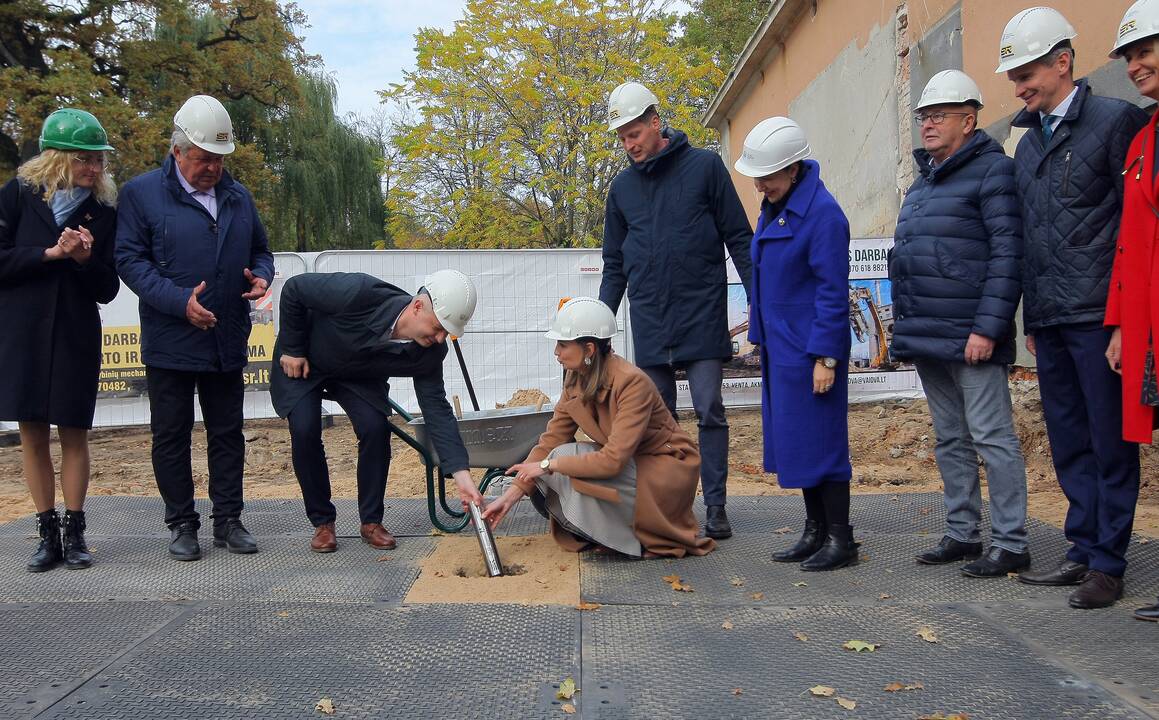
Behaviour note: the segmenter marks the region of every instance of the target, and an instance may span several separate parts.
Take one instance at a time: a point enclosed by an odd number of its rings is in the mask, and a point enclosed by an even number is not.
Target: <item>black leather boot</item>
[[[67,569],[81,569],[90,567],[93,560],[86,543],[84,533],[86,525],[85,520],[85,513],[81,511],[66,510],[62,535],[64,560]]]
[[[732,536],[733,532],[725,510],[725,505],[713,505],[706,507],[706,522],[704,527],[706,536],[715,539],[726,539]]]
[[[857,564],[859,559],[859,543],[853,541],[851,525],[829,524],[828,529],[828,534],[821,549],[800,564],[800,568],[805,571],[829,571]]]
[[[796,544],[786,550],[774,553],[772,559],[777,562],[800,562],[809,558],[821,549],[827,536],[822,530],[821,522],[807,519],[803,533]]]
[[[60,520],[57,511],[53,509],[37,514],[37,523],[40,543],[36,551],[28,563],[27,568],[28,572],[44,572],[57,566],[63,560],[62,544],[60,530]]]

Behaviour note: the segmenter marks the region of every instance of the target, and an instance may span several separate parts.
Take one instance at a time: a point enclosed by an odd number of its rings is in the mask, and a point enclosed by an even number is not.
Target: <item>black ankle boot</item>
[[[828,535],[821,549],[799,565],[803,571],[827,571],[857,564],[859,557],[859,543],[854,542],[852,538],[852,526],[832,524],[828,526]]]
[[[64,561],[67,569],[78,569],[87,568],[92,565],[92,557],[87,547],[84,535],[85,525],[85,513],[81,511],[66,510],[62,535]]]
[[[786,550],[774,553],[772,557],[775,562],[799,562],[810,557],[823,547],[826,536],[822,529],[822,524],[815,520],[807,519],[803,533],[795,545]]]
[[[57,511],[53,509],[37,514],[38,533],[41,540],[36,551],[28,563],[27,568],[28,572],[41,572],[50,570],[61,562],[63,556],[60,529],[60,520]]]

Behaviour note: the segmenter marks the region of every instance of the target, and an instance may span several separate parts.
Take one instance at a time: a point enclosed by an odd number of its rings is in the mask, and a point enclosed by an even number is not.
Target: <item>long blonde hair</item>
[[[67,190],[74,187],[72,159],[76,152],[47,148],[38,155],[21,165],[18,170],[18,177],[31,187],[42,189],[44,202],[50,202],[57,190]],[[102,204],[112,207],[116,204],[117,191],[114,181],[107,169],[103,169],[93,189],[93,196]]]
[[[578,388],[581,398],[586,402],[593,402],[601,387],[606,385],[608,360],[611,354],[611,345],[609,339],[587,338],[578,338],[574,341],[584,347],[589,343],[594,344],[595,350],[591,358],[592,362],[581,371],[568,371],[565,380],[565,388]]]

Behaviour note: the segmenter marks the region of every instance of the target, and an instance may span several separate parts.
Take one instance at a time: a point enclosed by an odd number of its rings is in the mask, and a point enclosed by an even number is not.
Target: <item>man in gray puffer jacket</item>
[[[1059,565],[1018,576],[1021,582],[1037,585],[1081,585],[1068,599],[1073,608],[1093,608],[1110,606],[1120,597],[1139,483],[1138,445],[1122,441],[1121,382],[1104,357],[1111,335],[1103,320],[1123,196],[1121,169],[1131,140],[1148,119],[1146,113],[1127,102],[1095,95],[1085,80],[1073,81],[1073,28],[1059,12],[1039,6],[1019,13],[1008,23],[1002,39],[998,72],[1005,72],[1026,107],[1015,116],[1013,126],[1029,128],[1019,142],[1014,159],[1025,233],[1023,272],[1025,330],[1028,350],[1036,355],[1041,398],[1056,474],[1069,503],[1064,532],[1072,545]]]
[[[1027,495],[1024,460],[1014,432],[1007,365],[1014,360],[1014,317],[1020,293],[1019,268],[1022,241],[1012,161],[992,138],[975,127],[982,98],[975,83],[959,70],[946,70],[930,79],[916,108],[924,148],[914,152],[920,176],[907,193],[899,215],[889,267],[894,303],[893,357],[914,361],[927,398],[937,439],[935,455],[944,486],[947,530],[939,545],[916,556],[921,564],[943,564],[973,559],[961,571],[970,577],[1001,577],[1030,565],[1025,524]],[[991,546],[983,556],[980,533],[981,499],[977,454],[985,460],[991,504]]]

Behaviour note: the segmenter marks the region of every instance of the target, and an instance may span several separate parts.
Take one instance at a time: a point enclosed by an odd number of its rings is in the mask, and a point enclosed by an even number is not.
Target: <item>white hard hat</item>
[[[220,155],[231,154],[235,149],[231,118],[222,103],[215,98],[207,95],[197,95],[188,99],[174,116],[174,126],[185,134],[194,145],[208,152]]]
[[[1045,56],[1059,43],[1077,37],[1077,32],[1061,13],[1050,7],[1033,7],[1017,13],[1006,25],[1000,40],[999,63],[995,73],[1003,73]]]
[[[940,104],[973,104],[979,108],[983,107],[982,96],[977,84],[961,70],[951,69],[937,73],[928,81],[916,106],[916,110]]]
[[[465,327],[475,312],[478,297],[475,285],[466,275],[459,271],[451,269],[445,269],[434,272],[425,279],[423,287],[430,296],[434,313],[445,330],[455,337],[464,335]]]
[[[626,82],[615,88],[610,94],[608,100],[608,130],[614,130],[638,118],[651,106],[659,106],[659,100],[650,90],[640,83],[632,82]]]
[[[786,117],[776,116],[761,121],[750,131],[745,139],[741,156],[734,165],[736,171],[748,177],[758,178],[767,176],[809,156],[810,147],[804,132],[796,122]]]
[[[560,307],[552,324],[551,330],[544,336],[554,340],[572,340],[589,337],[600,339],[610,339],[617,333],[617,325],[615,316],[607,305],[597,299],[589,297],[577,297],[570,300]]]
[[[1109,54],[1110,58],[1115,59],[1121,56],[1121,52],[1127,45],[1148,37],[1159,35],[1159,0],[1139,0],[1129,7],[1119,25],[1115,42]]]

